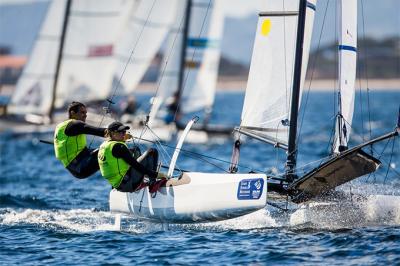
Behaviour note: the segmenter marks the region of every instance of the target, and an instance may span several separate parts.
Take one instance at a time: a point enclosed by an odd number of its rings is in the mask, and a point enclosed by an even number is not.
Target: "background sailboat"
[[[187,0],[182,2],[178,16],[173,27],[175,31],[172,31],[169,36],[167,54],[162,65],[166,67],[162,72],[159,82],[159,88],[153,102],[150,114],[150,125],[160,125],[160,121],[170,115],[169,122],[174,122],[178,129],[183,130],[182,117],[186,114],[196,112],[203,112],[202,116],[204,124],[197,128],[205,133],[208,130],[228,134],[232,133],[232,128],[217,127],[213,127],[207,123],[210,117],[215,97],[219,62],[220,56],[220,44],[222,36],[224,18],[223,5],[222,1]],[[199,140],[199,135],[197,134],[195,139]],[[172,103],[175,107],[171,108]],[[192,128],[195,130],[197,125]],[[190,134],[194,134],[193,130]]]
[[[155,54],[160,47],[174,17],[177,1],[173,0],[169,1],[96,1],[88,0],[78,1],[66,0],[51,2],[45,19],[28,63],[18,83],[9,108],[9,114],[20,115],[30,118],[34,117],[36,123],[48,122],[55,108],[61,108],[74,99],[87,103],[94,101],[103,101],[118,94],[131,93],[141,79]],[[160,14],[169,9],[168,16]],[[144,41],[151,43],[150,48]],[[142,43],[136,41],[142,37]]]

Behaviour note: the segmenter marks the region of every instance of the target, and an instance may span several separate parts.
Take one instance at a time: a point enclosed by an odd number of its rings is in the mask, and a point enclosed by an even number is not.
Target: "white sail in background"
[[[180,67],[183,41],[183,32],[185,21],[185,14],[187,6],[187,0],[179,0],[179,2],[174,21],[168,34],[164,55],[160,69],[160,76],[158,81],[159,87],[157,95],[154,99],[150,113],[150,122],[153,122],[159,110],[166,100],[170,98],[178,89]]]
[[[183,89],[181,100],[181,112],[186,113],[196,111],[212,106],[214,102],[220,55],[220,47],[223,30],[224,16],[222,2],[221,0],[210,1],[208,0],[194,0],[192,6],[186,56]]]
[[[221,0],[214,1],[204,0],[193,0],[192,4],[185,62],[185,67],[183,75],[183,91],[181,97],[180,108],[181,112],[186,113],[195,111],[212,106],[214,101],[220,54],[220,44],[222,35],[224,19],[223,4]],[[177,92],[179,86],[178,82],[181,62],[183,37],[183,31],[187,1],[181,1],[181,3],[177,17],[174,23],[173,28],[169,35],[169,39],[162,67],[166,66],[163,74],[160,78],[160,88],[157,97],[157,101],[153,106],[150,117],[154,117],[161,104],[164,103]]]
[[[354,89],[356,75],[357,37],[357,0],[340,0],[338,3],[338,7],[339,16],[338,20],[339,28],[339,44],[338,48],[339,54],[339,99],[339,116],[336,122],[336,131],[334,145],[334,152],[339,153],[339,146],[346,147],[350,136],[353,115],[355,95],[355,87]]]
[[[163,42],[174,21],[179,0],[148,0],[140,2],[136,11],[130,17],[123,34],[118,43],[116,48],[117,64],[114,76],[118,80],[122,77],[120,86],[124,89],[119,88],[119,93],[129,93],[135,90]],[[129,61],[130,54],[132,55]]]
[[[287,145],[289,124],[291,91],[293,86],[293,81],[296,41],[299,0],[288,1],[272,0],[268,2],[267,11],[260,14],[256,34],[251,64],[245,98],[242,114],[242,118],[240,130],[249,132],[262,138],[270,142]],[[300,95],[303,87],[306,73],[313,25],[316,1],[308,1],[307,3],[304,39]]]
[[[13,114],[35,114],[44,116],[48,115],[51,107],[54,80],[56,67],[60,44],[60,39],[65,13],[66,1],[62,0],[52,1],[49,6],[46,17],[43,22],[38,36],[34,45],[28,62],[23,71],[21,76],[18,81],[9,106],[8,107],[8,113]]]
[[[71,7],[62,58],[62,62],[57,87],[56,102],[56,106],[61,106],[70,101],[76,99],[85,102],[93,100],[105,100],[109,95],[112,87],[112,83],[115,67],[115,46],[120,40],[123,28],[126,24],[130,14],[134,11],[136,1],[116,0],[112,1],[104,0],[81,0],[79,1],[74,1]]]

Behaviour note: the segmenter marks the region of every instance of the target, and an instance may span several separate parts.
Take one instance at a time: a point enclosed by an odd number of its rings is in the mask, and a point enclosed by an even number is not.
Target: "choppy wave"
[[[376,174],[345,185],[341,188],[347,197],[320,201],[301,206],[298,211],[282,212],[272,207],[238,218],[221,222],[181,225],[165,225],[140,221],[130,217],[122,216],[121,226],[115,225],[115,215],[108,212],[109,183],[98,175],[84,180],[74,179],[54,157],[52,146],[38,143],[35,135],[22,135],[15,137],[6,134],[0,137],[0,251],[3,265],[14,265],[19,261],[53,265],[78,264],[218,264],[299,264],[303,265],[340,264],[358,265],[373,264],[394,264],[400,260],[400,199],[400,179],[398,175],[399,156],[398,141],[395,145],[392,159],[390,154],[391,146],[390,142],[381,158],[382,166]],[[325,107],[331,106],[327,94],[313,94],[319,104],[309,106],[300,130],[299,166],[319,160],[329,152],[329,140],[333,123],[333,113]],[[179,155],[178,165],[183,169],[195,171],[218,172],[228,168],[233,140],[223,141],[210,139],[207,145],[185,144],[183,149],[207,155],[200,163],[194,156]],[[255,141],[244,141],[241,149],[240,172],[263,169],[272,169],[276,172],[283,171],[286,153]],[[391,129],[398,111],[398,92],[377,94],[373,97],[382,103],[370,113],[377,114],[371,128],[378,130],[375,135]],[[220,106],[227,110],[226,115],[219,117],[229,124],[239,124],[242,95],[221,94],[217,97],[216,112]],[[352,142],[357,143],[357,134],[369,137],[368,126],[355,116]],[[374,155],[380,157],[386,143],[374,144]],[[169,159],[160,148],[160,159]],[[51,134],[39,138],[52,139]],[[381,111],[393,113],[392,118]],[[221,160],[212,162],[211,156]],[[387,163],[393,163],[388,172]],[[210,122],[220,123],[219,119]]]
[[[7,194],[5,195],[0,195],[0,208],[8,207],[23,208],[33,208],[38,209],[45,208],[49,207],[45,200],[37,198],[36,196],[22,196],[18,195],[14,196],[14,195]]]
[[[11,226],[27,224],[41,226],[39,227],[50,228],[60,230],[68,230],[78,232],[108,231],[119,230],[119,227],[116,227],[114,223],[114,216],[108,212],[99,212],[92,210],[83,209],[65,210],[48,210],[26,209],[18,209],[7,208],[0,211],[0,224]]]

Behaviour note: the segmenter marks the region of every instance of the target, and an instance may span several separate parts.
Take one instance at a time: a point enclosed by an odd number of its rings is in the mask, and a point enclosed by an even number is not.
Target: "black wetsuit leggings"
[[[93,149],[91,150],[86,148],[80,153],[77,156],[67,167],[67,168],[73,176],[79,179],[83,179],[88,177],[92,175],[98,171],[99,169],[98,159],[97,157],[98,153],[98,149],[94,150]]]
[[[143,174],[131,167],[130,167],[128,171],[124,177],[120,185],[117,189],[118,190],[122,192],[134,192],[139,185],[143,182],[144,176]],[[158,161],[158,151],[155,149],[151,148],[138,158],[137,161],[141,164],[146,168],[153,171],[157,171]]]

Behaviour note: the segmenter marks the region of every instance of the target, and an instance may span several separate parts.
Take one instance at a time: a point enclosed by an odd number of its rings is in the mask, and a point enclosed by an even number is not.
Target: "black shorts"
[[[130,167],[124,177],[121,183],[117,188],[118,191],[125,192],[134,192],[139,186],[143,181],[144,178],[144,174],[131,167]],[[157,150],[153,149],[149,149],[136,160],[146,168],[150,170],[155,171],[157,170],[158,157],[158,153]]]
[[[140,172],[136,171],[131,167],[130,167],[124,177],[121,183],[117,188],[118,191],[125,192],[134,192],[139,186],[143,181],[144,177],[144,175],[139,173]]]

